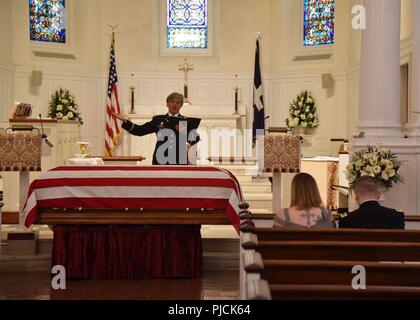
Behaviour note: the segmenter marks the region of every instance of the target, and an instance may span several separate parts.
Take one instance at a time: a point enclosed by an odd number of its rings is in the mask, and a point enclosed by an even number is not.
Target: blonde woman
[[[274,216],[274,227],[311,228],[335,228],[334,218],[330,211],[325,208],[322,202],[318,187],[314,178],[310,175],[306,173],[298,173],[292,181],[291,192],[291,203],[289,208],[282,209]]]

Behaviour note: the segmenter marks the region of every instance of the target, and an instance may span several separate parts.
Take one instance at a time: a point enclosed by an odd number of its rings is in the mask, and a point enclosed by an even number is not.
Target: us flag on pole
[[[261,134],[258,130],[262,130],[262,134],[264,134],[265,124],[264,101],[263,96],[263,88],[262,84],[260,67],[259,46],[259,41],[257,38],[256,43],[255,63],[254,74],[254,78],[253,101],[253,109],[254,113],[253,124],[253,141],[255,142],[257,135]]]
[[[115,56],[115,37],[113,32],[112,36],[112,40],[110,56],[110,62],[108,82],[107,96],[106,121],[105,144],[105,150],[107,156],[112,156],[115,148],[118,145],[121,133],[121,129],[118,122],[116,118],[112,116],[111,112],[121,113],[121,111],[118,99],[118,95],[117,84],[118,80],[116,67]]]

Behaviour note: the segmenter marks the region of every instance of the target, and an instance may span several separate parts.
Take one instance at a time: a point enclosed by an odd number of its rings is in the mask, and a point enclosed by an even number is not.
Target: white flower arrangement
[[[78,106],[75,101],[75,97],[69,93],[69,90],[65,90],[61,88],[55,92],[51,97],[49,104],[49,110],[48,117],[53,119],[66,120],[77,120],[81,124],[83,124],[83,121],[79,111],[78,110]]]
[[[316,108],[315,104],[315,100],[312,95],[309,91],[305,90],[298,95],[296,100],[291,103],[289,107],[289,117],[290,118],[286,119],[286,124],[289,130],[293,129],[297,127],[310,128],[317,128],[319,125],[319,119]]]
[[[399,175],[398,171],[401,165],[401,162],[395,153],[393,153],[388,149],[368,146],[367,149],[364,149],[355,153],[351,156],[349,164],[347,167],[347,178],[349,181],[350,190],[354,190],[357,179],[363,176],[369,176],[373,177],[379,181],[381,185],[387,189],[391,188],[395,184],[403,181],[402,177]]]

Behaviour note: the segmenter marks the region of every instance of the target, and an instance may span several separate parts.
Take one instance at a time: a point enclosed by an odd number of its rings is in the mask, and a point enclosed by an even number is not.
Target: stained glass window
[[[208,45],[208,37],[207,0],[167,0],[167,13],[166,36],[166,48],[173,48],[202,49],[207,49]]]
[[[66,43],[66,21],[65,0],[29,0],[30,33],[30,40],[57,43]]]
[[[304,46],[314,46],[332,44],[334,43],[334,30],[335,26],[334,22],[335,10],[335,0],[304,0]]]

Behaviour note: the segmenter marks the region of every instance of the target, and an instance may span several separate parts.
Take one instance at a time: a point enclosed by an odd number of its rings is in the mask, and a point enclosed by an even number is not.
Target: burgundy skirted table
[[[42,174],[31,184],[23,214],[27,228],[35,223],[53,225],[54,241],[52,264],[65,266],[67,279],[124,279],[159,278],[198,278],[202,276],[203,263],[202,256],[201,224],[231,224],[239,231],[239,204],[243,201],[240,187],[238,181],[229,171],[209,166],[90,166],[83,167],[71,166],[55,168]]]
[[[202,278],[202,244],[199,225],[165,225],[159,226],[131,225],[57,225],[53,227],[54,241],[52,265],[60,265],[65,266],[67,279],[118,279],[169,278]]]

